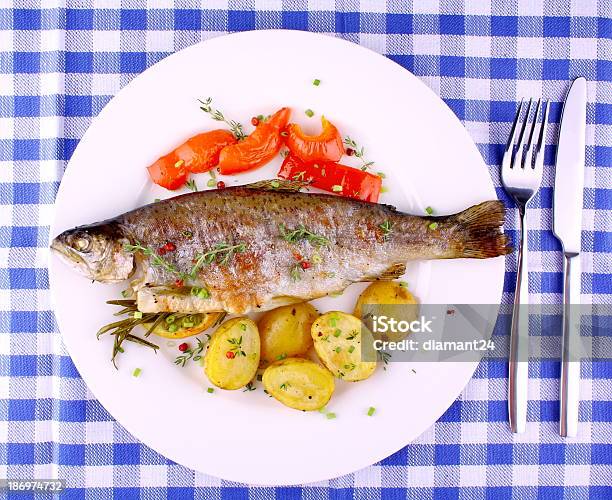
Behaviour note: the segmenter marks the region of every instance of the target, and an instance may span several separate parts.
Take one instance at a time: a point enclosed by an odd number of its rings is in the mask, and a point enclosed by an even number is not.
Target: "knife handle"
[[[564,437],[573,437],[577,435],[579,412],[580,357],[579,359],[580,319],[580,285],[581,271],[579,254],[572,254],[564,253],[564,294],[562,348],[560,391],[560,435]]]
[[[529,300],[527,263],[528,259],[527,236],[527,228],[525,222],[525,209],[519,206],[520,232],[520,242],[518,256],[518,265],[510,337],[509,368],[508,399],[509,420],[511,431],[515,433],[522,433],[526,429],[528,377],[528,350],[529,333],[528,326]]]

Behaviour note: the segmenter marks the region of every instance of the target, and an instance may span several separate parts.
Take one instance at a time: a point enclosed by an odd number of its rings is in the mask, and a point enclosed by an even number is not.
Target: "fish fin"
[[[280,179],[272,179],[270,180],[263,180],[241,186],[245,188],[262,190],[288,192],[299,192],[303,188],[309,185],[308,182]]]
[[[501,201],[494,201],[487,201],[469,208],[453,216],[448,217],[446,222],[456,225],[455,233],[452,238],[451,247],[452,254],[449,258],[489,258],[508,254],[514,251],[508,243],[507,235],[502,233],[502,227],[504,223],[505,207]]]
[[[369,278],[361,280],[365,282],[382,281],[391,281],[396,279],[402,276],[406,271],[406,265],[403,263],[399,263],[393,265],[384,271],[381,275]]]

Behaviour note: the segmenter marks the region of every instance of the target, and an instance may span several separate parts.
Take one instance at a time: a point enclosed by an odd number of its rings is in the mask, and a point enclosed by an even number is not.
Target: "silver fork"
[[[521,117],[523,113],[524,101],[520,103],[503,157],[501,175],[503,187],[514,201],[519,211],[520,229],[520,244],[518,254],[518,266],[510,336],[508,403],[510,428],[513,433],[521,433],[525,431],[527,410],[528,361],[528,273],[526,268],[527,262],[527,228],[525,222],[526,206],[540,187],[542,175],[544,153],[543,149],[548,118],[549,104],[544,107],[543,99],[538,100],[533,118],[530,117],[533,100],[529,99],[524,119],[521,126]],[[537,145],[534,139],[541,107],[542,109],[542,118],[537,135]],[[520,126],[520,131],[517,148],[514,146]],[[528,137],[526,132],[529,125],[531,125]]]

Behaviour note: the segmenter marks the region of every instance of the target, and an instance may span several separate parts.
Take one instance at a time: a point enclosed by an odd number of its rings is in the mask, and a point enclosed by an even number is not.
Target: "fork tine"
[[[519,120],[521,116],[524,103],[524,100],[521,100],[519,107],[516,113],[509,137],[507,145],[506,144],[505,155],[506,155],[513,150],[513,146],[515,142],[518,129],[517,125]]]
[[[550,106],[550,101],[544,101],[543,105],[543,114],[542,121],[539,133],[538,142],[536,147],[533,168],[537,170],[542,170],[543,166],[544,156],[544,142],[546,138],[546,133],[548,122],[548,118]],[[545,103],[545,110],[544,108]]]
[[[519,141],[517,149],[513,158],[512,164],[515,164],[516,155],[521,155],[523,158],[523,152],[526,142],[526,136],[525,132],[528,124],[530,120],[530,115],[533,99],[530,99],[526,114],[521,129],[519,137]],[[521,164],[522,169],[524,166],[524,164]]]
[[[537,103],[528,140],[527,144],[527,148],[522,158],[521,164],[523,169],[527,166],[533,167],[533,162],[534,136],[542,100],[543,99],[539,98]]]

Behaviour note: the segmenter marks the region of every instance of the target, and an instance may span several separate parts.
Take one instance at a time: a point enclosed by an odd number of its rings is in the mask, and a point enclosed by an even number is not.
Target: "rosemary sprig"
[[[170,263],[164,259],[159,255],[151,248],[143,246],[137,241],[135,245],[127,244],[124,245],[124,249],[129,252],[134,253],[140,251],[146,256],[150,258],[151,263],[153,266],[160,267],[167,271],[177,275],[181,277],[181,278],[185,278],[184,274],[179,271],[176,266]]]
[[[300,224],[296,229],[288,230],[284,224],[279,224],[279,232],[282,238],[288,242],[294,244],[302,240],[306,240],[312,244],[318,246],[326,246],[330,245],[330,240],[325,237],[309,231],[305,226]]]
[[[244,392],[248,392],[256,390],[256,388],[253,382],[251,380],[245,387],[243,391]]]
[[[381,229],[384,241],[385,239],[386,241],[391,233],[392,233],[393,229],[393,224],[390,220],[386,220],[378,226]]]
[[[186,366],[186,362],[191,359],[195,362],[201,360],[201,355],[206,345],[200,338],[196,338],[197,342],[197,346],[193,348],[189,348],[181,355],[177,356],[174,362],[177,365],[182,367]],[[210,340],[210,335],[206,334],[207,338],[207,341]]]
[[[345,145],[353,150],[353,155],[359,159],[362,163],[361,170],[365,171],[372,166],[376,162],[372,161],[367,161],[365,158],[365,151],[363,146],[360,147],[355,140],[348,136],[344,140]]]
[[[123,342],[128,341],[143,345],[151,348],[157,351],[159,346],[131,333],[136,326],[155,321],[160,314],[144,313],[141,318],[134,318],[133,313],[137,310],[136,301],[132,300],[117,300],[106,302],[112,305],[118,305],[124,307],[125,314],[130,314],[130,317],[104,326],[97,331],[97,338],[99,339],[101,335],[108,333],[114,336],[111,361],[117,369],[116,356],[124,351],[122,346]]]
[[[280,389],[282,389],[286,391],[291,385],[289,382],[286,382],[280,385]]]
[[[200,109],[205,112],[209,114],[212,119],[216,121],[220,121],[225,123],[229,126],[231,131],[238,140],[242,140],[247,137],[243,130],[242,124],[233,120],[227,120],[221,111],[212,107],[212,99],[213,98],[209,97],[204,100],[198,99],[200,103]]]
[[[230,245],[224,242],[222,242],[214,245],[212,249],[205,253],[198,255],[196,262],[189,274],[192,279],[195,278],[197,272],[203,265],[210,265],[215,261],[221,265],[227,265],[231,258],[237,253],[241,253],[245,251],[247,246],[245,243],[239,243],[234,245]]]
[[[377,351],[377,356],[384,364],[383,370],[386,370],[386,366],[391,358],[391,354],[387,352],[383,351]]]

